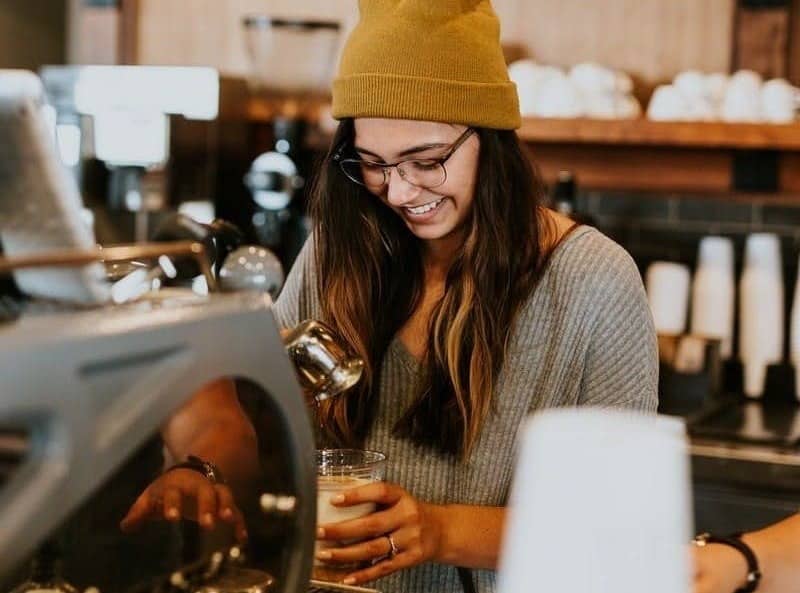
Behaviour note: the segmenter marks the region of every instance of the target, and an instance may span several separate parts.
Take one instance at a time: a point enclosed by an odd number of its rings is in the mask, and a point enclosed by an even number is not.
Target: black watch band
[[[213,463],[192,455],[189,455],[186,461],[171,466],[168,471],[176,469],[189,469],[202,474],[214,485],[221,484],[225,484],[224,478],[218,467]]]
[[[734,548],[740,552],[746,559],[748,572],[745,584],[734,591],[734,593],[751,593],[756,590],[760,582],[762,576],[756,555],[750,547],[745,542],[740,539],[740,533],[729,537],[711,535],[707,532],[694,537],[694,543],[701,547],[707,544],[723,544]]]

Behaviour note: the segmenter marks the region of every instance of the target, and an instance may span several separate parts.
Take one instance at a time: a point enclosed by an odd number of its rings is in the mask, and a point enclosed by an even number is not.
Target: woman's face
[[[444,165],[447,175],[445,183],[433,188],[425,188],[414,185],[402,177],[396,168],[386,170],[387,182],[382,188],[370,189],[402,218],[412,233],[422,240],[431,241],[447,238],[461,229],[470,212],[474,196],[479,150],[479,140],[477,134],[471,134],[451,156]],[[360,158],[377,163],[396,163],[400,161],[419,159],[435,159],[444,155],[466,130],[466,126],[451,125],[442,123],[405,120],[364,118],[355,120],[355,148]]]

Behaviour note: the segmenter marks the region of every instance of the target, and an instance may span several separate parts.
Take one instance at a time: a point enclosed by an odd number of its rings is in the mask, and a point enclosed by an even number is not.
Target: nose
[[[388,170],[388,175],[386,189],[386,198],[390,205],[397,207],[401,207],[415,200],[419,194],[421,189],[411,184],[402,177],[396,168],[392,168]]]

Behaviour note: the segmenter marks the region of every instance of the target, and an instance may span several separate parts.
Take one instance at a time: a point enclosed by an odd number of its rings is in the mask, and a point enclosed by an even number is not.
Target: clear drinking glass
[[[352,449],[325,449],[316,451],[318,489],[317,498],[317,525],[330,524],[359,518],[376,511],[375,503],[365,503],[347,507],[338,507],[331,504],[330,500],[336,495],[348,490],[377,481],[383,480],[385,475],[386,456],[380,452]],[[315,551],[326,548],[337,547],[348,543],[322,542],[317,541]],[[329,568],[345,570],[353,567],[337,565]],[[315,560],[315,567],[325,566],[324,562]]]

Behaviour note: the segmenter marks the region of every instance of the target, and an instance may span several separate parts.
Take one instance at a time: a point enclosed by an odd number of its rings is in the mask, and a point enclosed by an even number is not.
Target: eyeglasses
[[[383,189],[389,182],[390,169],[396,169],[401,178],[411,185],[425,189],[432,189],[443,185],[447,180],[446,162],[475,131],[473,128],[468,128],[447,150],[441,157],[433,159],[414,159],[406,160],[395,163],[379,163],[362,159],[341,159],[344,147],[338,150],[333,159],[338,162],[343,172],[350,180],[375,192]]]

